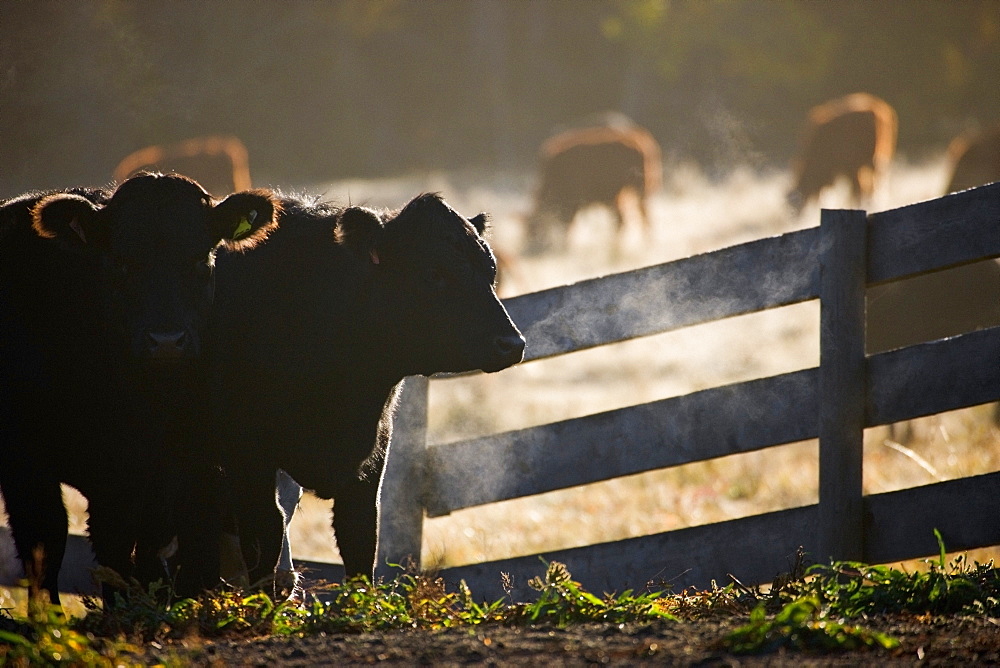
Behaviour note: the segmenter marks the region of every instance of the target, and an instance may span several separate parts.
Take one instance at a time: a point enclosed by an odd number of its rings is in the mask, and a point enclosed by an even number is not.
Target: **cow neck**
[[[394,322],[392,315],[394,308],[391,295],[387,295],[378,273],[370,269],[360,283],[360,288],[356,293],[356,301],[346,312],[354,314],[358,317],[348,319],[346,323],[356,359],[367,360],[367,365],[373,377],[380,379],[380,384],[396,385],[404,376],[399,353],[401,348],[400,341],[399,324]]]

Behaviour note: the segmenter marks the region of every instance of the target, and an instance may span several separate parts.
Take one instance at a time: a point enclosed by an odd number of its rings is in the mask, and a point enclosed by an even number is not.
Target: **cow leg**
[[[369,476],[369,479],[352,478],[338,487],[338,494],[334,502],[333,523],[334,533],[344,564],[347,578],[363,574],[373,579],[376,553],[378,522],[377,500],[378,492],[378,476]]]
[[[874,168],[870,166],[866,165],[859,168],[855,174],[852,183],[852,193],[853,199],[857,206],[870,206],[874,192],[875,176]]]
[[[638,205],[640,199],[635,191],[631,188],[624,188],[619,191],[615,197],[615,207],[613,207],[613,215],[615,215],[615,229],[616,241],[620,245],[623,237],[626,221],[629,217],[627,210],[629,206],[628,200],[634,196]],[[645,223],[641,219],[640,224]]]
[[[276,477],[276,495],[278,506],[283,518],[283,531],[281,557],[278,566],[283,569],[292,570],[294,566],[292,562],[289,529],[290,523],[301,500],[303,493],[302,487],[283,470],[278,470]]]
[[[184,597],[193,597],[208,589],[214,588],[220,582],[220,541],[222,537],[222,489],[224,481],[218,471],[208,466],[180,475],[171,493],[177,529],[177,549],[175,560],[178,565],[175,580],[175,587],[178,594]]]
[[[546,231],[549,248],[558,248],[558,250],[565,251],[568,247],[569,239],[572,228],[577,215],[582,207],[575,204],[561,204],[553,209],[553,218],[550,224],[551,228]]]
[[[220,578],[224,581],[246,590],[250,586],[248,569],[243,557],[238,527],[230,497],[228,480],[223,476],[221,492],[219,552],[220,550]]]
[[[152,494],[148,489],[143,496],[142,509],[136,530],[135,561],[135,578],[144,585],[168,579],[170,574],[165,566],[165,560],[172,548],[176,548],[174,526],[163,498]]]
[[[39,589],[48,592],[52,604],[60,605],[58,575],[65,552],[68,528],[68,519],[59,482],[51,479],[39,480],[14,466],[6,464],[0,468],[0,482],[13,539],[33,596]]]
[[[889,438],[893,441],[900,444],[906,444],[913,440],[914,436],[913,423],[910,421],[902,421],[904,422],[891,423],[888,425],[889,429]]]
[[[651,220],[649,214],[649,202],[647,197],[642,194],[637,194],[637,201],[640,220],[645,240],[649,241],[653,240],[653,229]]]
[[[132,577],[132,553],[136,543],[139,501],[133,494],[115,494],[102,490],[88,495],[89,528],[90,538],[98,564],[110,569],[123,578]],[[106,608],[116,604],[116,594],[125,594],[112,583],[102,581],[102,596]]]
[[[276,502],[275,469],[243,471],[232,468],[227,470],[230,493],[229,495],[251,586],[260,586],[263,579],[270,583],[263,587],[267,590],[273,589],[274,571],[280,555],[284,530],[283,518]]]

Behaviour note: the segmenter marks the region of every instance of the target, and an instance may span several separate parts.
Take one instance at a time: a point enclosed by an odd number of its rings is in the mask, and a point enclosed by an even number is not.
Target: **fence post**
[[[393,433],[380,486],[378,552],[375,575],[390,575],[393,571],[386,564],[406,564],[409,557],[418,567],[420,563],[424,511],[422,493],[424,484],[423,477],[426,443],[428,395],[428,379],[423,376],[412,376],[405,379],[393,421]]]
[[[820,345],[819,400],[819,513],[818,560],[861,560],[864,554],[862,481],[865,398],[865,307],[867,219],[864,211],[842,210],[823,210],[821,214]]]

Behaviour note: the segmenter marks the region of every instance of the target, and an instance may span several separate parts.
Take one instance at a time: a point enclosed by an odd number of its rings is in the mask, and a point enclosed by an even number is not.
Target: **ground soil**
[[[898,650],[857,650],[842,652],[803,651],[784,648],[758,655],[734,655],[722,649],[720,639],[747,620],[738,618],[681,622],[658,621],[652,624],[616,626],[591,624],[562,629],[547,626],[531,627],[485,626],[434,631],[419,630],[246,639],[176,641],[158,648],[148,647],[143,662],[154,663],[170,658],[195,666],[355,666],[376,664],[390,666],[470,666],[477,665],[510,666],[668,665],[673,666],[953,666],[1000,666],[1000,620],[980,617],[948,618],[895,617],[868,620],[864,626],[891,634],[901,642]]]

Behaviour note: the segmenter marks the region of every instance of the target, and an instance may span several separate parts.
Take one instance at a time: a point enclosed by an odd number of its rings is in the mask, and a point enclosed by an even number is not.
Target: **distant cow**
[[[493,373],[521,361],[525,342],[494,293],[496,261],[484,237],[485,215],[464,219],[435,194],[412,199],[399,213],[382,215],[366,208],[345,208],[291,198],[283,200],[280,226],[250,254],[221,252],[217,262],[217,298],[211,342],[215,384],[213,388],[213,438],[223,445],[222,460],[232,491],[230,496],[252,581],[273,576],[283,537],[282,517],[275,505],[275,473],[279,468],[323,498],[335,498],[333,526],[348,575],[373,574],[378,518],[378,494],[398,386],[406,375],[479,369]]]
[[[210,481],[210,473],[175,462],[176,449],[188,448],[185,420],[197,423],[205,401],[188,381],[200,352],[201,330],[212,302],[213,254],[220,241],[244,248],[263,236],[274,219],[275,200],[266,192],[241,192],[217,203],[196,183],[184,177],[141,174],[125,181],[113,192],[98,189],[26,194],[0,206],[0,405],[0,484],[14,541],[28,577],[58,602],[58,573],[65,547],[68,522],[59,483],[74,485],[89,499],[89,532],[99,563],[130,575],[134,549],[145,577],[154,573],[152,553],[162,545],[163,517],[155,510],[173,496],[166,486],[181,480]],[[200,539],[209,535],[196,526],[189,528]]]
[[[542,144],[538,161],[538,180],[534,196],[533,210],[527,218],[527,246],[529,251],[543,250],[551,246],[554,240],[563,240],[578,211],[592,205],[603,205],[611,211],[616,221],[616,229],[621,230],[625,217],[625,202],[629,196],[637,199],[639,222],[648,234],[651,229],[647,201],[662,185],[662,161],[660,146],[648,131],[630,123],[572,129],[553,136]]]
[[[1000,181],[1000,126],[996,126],[982,134],[961,136],[952,141],[948,148],[948,154],[951,165],[951,176],[946,191],[948,193],[955,192],[994,182]]]
[[[896,112],[887,102],[866,93],[856,93],[818,105],[810,110],[800,152],[793,164],[794,185],[788,195],[789,204],[798,210],[819,197],[821,191],[843,177],[850,181],[852,205],[861,206],[869,202],[879,181],[886,173],[895,151],[898,125]]]
[[[136,151],[122,160],[113,172],[114,180],[121,181],[141,171],[173,172],[191,177],[197,181],[214,196],[219,197],[251,188],[251,182],[247,149],[238,138],[226,136],[208,136],[189,139],[175,144],[150,146]]]

